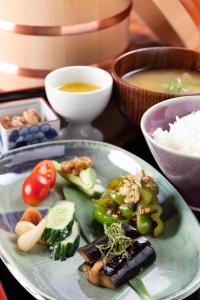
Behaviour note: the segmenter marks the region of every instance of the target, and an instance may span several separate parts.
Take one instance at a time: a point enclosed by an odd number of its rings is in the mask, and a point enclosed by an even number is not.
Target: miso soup
[[[186,69],[165,69],[160,68],[156,69],[143,70],[135,72],[131,72],[123,76],[123,79],[129,83],[141,88],[160,92],[177,93],[195,93],[200,92],[200,72],[195,71]]]

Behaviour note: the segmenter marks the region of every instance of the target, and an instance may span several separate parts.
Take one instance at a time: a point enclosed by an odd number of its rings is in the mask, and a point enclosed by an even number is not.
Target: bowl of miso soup
[[[152,47],[150,48],[139,49],[124,54],[116,60],[112,68],[112,73],[114,80],[114,95],[118,102],[121,111],[132,120],[135,124],[139,124],[140,121],[143,114],[148,108],[157,103],[170,98],[187,95],[200,95],[200,53],[196,51],[177,47]]]

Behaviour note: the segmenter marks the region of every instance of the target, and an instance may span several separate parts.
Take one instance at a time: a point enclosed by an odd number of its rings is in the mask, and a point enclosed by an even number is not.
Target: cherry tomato
[[[22,195],[25,203],[29,205],[36,205],[43,201],[48,195],[48,194],[50,190],[50,186],[48,177],[38,173],[34,173],[27,177],[24,182],[22,188]]]
[[[32,171],[32,173],[38,173],[47,176],[49,180],[50,187],[51,189],[54,185],[56,180],[56,170],[52,162],[53,161],[48,160],[44,160],[42,161],[36,165]]]

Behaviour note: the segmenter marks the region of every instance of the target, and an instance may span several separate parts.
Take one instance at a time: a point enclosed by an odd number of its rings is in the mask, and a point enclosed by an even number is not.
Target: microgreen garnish
[[[167,92],[176,93],[186,92],[187,90],[187,89],[183,87],[182,80],[180,78],[176,78],[176,79],[170,82],[167,88]]]
[[[108,238],[108,243],[106,244],[96,245],[97,249],[100,251],[104,264],[112,257],[122,255],[122,256],[127,258],[128,254],[126,250],[128,246],[129,246],[135,241],[128,237],[127,237],[121,223],[114,223],[109,226],[108,227],[105,223],[104,226],[104,230],[105,234]]]

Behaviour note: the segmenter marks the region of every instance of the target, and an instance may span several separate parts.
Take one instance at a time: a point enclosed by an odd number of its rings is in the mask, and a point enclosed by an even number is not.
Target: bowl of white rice
[[[147,110],[144,114],[141,120],[141,128],[151,152],[162,171],[168,178],[179,190],[188,204],[194,209],[200,211],[200,96],[185,96],[171,99],[158,103]]]

